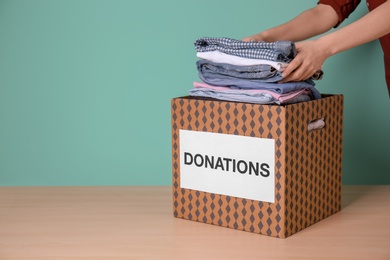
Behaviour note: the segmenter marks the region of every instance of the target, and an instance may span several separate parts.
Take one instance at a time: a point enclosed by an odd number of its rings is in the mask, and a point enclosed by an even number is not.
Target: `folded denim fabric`
[[[235,55],[241,57],[253,59],[264,59],[274,61],[289,62],[296,56],[297,52],[294,43],[290,41],[278,41],[269,43],[265,42],[246,42],[239,40],[223,37],[204,37],[196,40],[194,43],[195,48],[197,52],[215,51],[217,50],[227,54]]]
[[[312,93],[314,99],[320,99],[321,95],[317,89],[313,86],[315,85],[313,81],[309,79],[305,81],[294,82],[278,83],[274,83],[264,82],[264,79],[247,79],[237,78],[233,76],[217,74],[213,73],[208,70],[199,70],[198,77],[204,82],[210,85],[219,86],[229,86],[230,88],[245,89],[263,89],[272,91],[276,93],[284,94],[289,92],[304,89],[309,89]]]
[[[201,73],[209,75],[209,77],[217,77],[229,76],[241,79],[256,79],[263,82],[277,82],[282,80],[281,72],[277,70],[271,65],[260,65],[244,66],[240,66],[223,63],[217,63],[207,60],[202,59],[197,61],[196,64],[198,71]]]

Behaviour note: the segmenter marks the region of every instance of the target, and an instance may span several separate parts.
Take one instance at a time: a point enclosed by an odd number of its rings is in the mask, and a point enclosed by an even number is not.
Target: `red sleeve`
[[[335,10],[339,18],[339,22],[335,25],[335,27],[339,26],[356,8],[359,4],[361,0],[319,0],[318,4],[322,4],[329,5]]]

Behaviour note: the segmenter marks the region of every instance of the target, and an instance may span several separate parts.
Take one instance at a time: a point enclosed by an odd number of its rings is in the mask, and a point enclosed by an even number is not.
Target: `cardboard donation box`
[[[172,99],[172,160],[173,182],[173,208],[175,217],[281,238],[285,238],[339,211],[341,207],[343,95],[323,95],[322,99],[287,105],[264,105],[224,101],[195,97],[180,97]],[[321,129],[308,131],[308,124],[322,117],[326,125]]]

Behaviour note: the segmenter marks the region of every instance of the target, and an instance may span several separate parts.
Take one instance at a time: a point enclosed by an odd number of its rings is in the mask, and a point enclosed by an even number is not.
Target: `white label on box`
[[[273,203],[275,199],[275,189],[274,185],[275,181],[274,167],[275,163],[275,140],[271,139],[252,137],[196,131],[184,130],[179,130],[180,140],[180,184],[181,188],[185,188],[218,194]]]

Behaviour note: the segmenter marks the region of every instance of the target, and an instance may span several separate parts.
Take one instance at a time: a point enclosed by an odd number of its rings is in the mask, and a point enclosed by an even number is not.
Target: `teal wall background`
[[[223,36],[239,39],[287,21],[302,11],[315,5],[317,1],[292,1],[280,0],[269,2],[255,0],[237,1],[175,0],[160,1],[80,0],[37,0],[33,1],[13,0],[0,0],[0,186],[39,185],[170,185],[171,176],[170,98],[187,94],[194,80],[198,80],[195,65],[196,59],[192,41],[203,36]],[[324,66],[325,78],[316,85],[322,93],[341,93],[345,95],[345,118],[343,184],[390,184],[390,102],[384,79],[383,58],[379,43],[375,41],[329,58]],[[344,25],[355,20],[367,11],[363,2]]]

